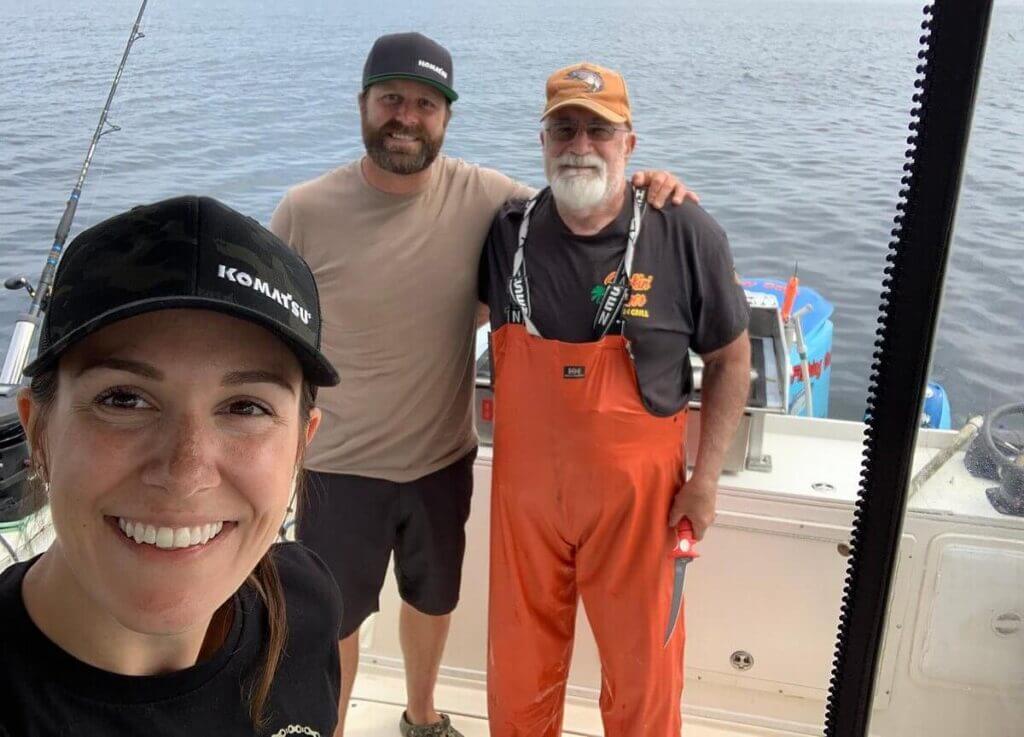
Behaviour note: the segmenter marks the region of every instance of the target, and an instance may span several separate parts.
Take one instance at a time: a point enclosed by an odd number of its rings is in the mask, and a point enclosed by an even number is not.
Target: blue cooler
[[[947,393],[940,384],[933,382],[927,382],[921,426],[925,428],[940,429],[951,429],[951,408]]]

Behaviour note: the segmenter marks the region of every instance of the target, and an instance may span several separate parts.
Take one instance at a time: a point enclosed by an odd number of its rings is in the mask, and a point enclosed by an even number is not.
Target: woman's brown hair
[[[268,625],[267,642],[260,665],[254,673],[249,685],[249,702],[250,716],[255,727],[259,730],[265,725],[266,717],[264,712],[276,672],[287,641],[287,622],[284,595],[272,553],[268,550],[247,580],[262,598],[267,609]],[[300,427],[296,464],[296,494],[300,493],[302,484],[301,467],[305,449],[305,433],[316,398],[316,388],[304,380],[301,390],[299,411]]]
[[[247,687],[250,719],[258,732],[265,726],[267,719],[266,708],[275,675],[285,648],[288,634],[285,600],[279,576],[270,549],[260,560],[246,581],[262,599],[267,610],[267,637],[261,660],[249,680]],[[45,481],[44,475],[45,463],[40,458],[43,446],[40,442],[46,415],[56,397],[57,387],[57,370],[50,370],[34,376],[28,391],[39,410],[38,419],[30,429],[29,442],[32,451],[31,458],[35,479]],[[300,429],[296,460],[297,482],[296,494],[301,492],[301,468],[305,450],[305,433],[316,398],[316,387],[304,380],[301,388],[299,409]]]

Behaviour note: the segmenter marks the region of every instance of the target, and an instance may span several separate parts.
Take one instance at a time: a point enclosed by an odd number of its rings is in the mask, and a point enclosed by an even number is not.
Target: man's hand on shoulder
[[[675,205],[680,205],[688,198],[699,204],[700,199],[697,194],[689,190],[684,183],[669,172],[661,170],[645,170],[634,173],[632,183],[636,188],[648,187],[648,202],[657,209],[662,209],[669,200]]]

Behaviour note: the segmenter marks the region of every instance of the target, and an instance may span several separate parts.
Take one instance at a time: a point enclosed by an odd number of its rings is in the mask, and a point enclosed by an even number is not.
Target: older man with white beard
[[[557,737],[560,733],[577,603],[581,596],[599,648],[603,672],[600,704],[607,737],[666,737],[679,735],[685,628],[676,625],[668,638],[677,526],[687,521],[698,541],[714,520],[718,476],[749,390],[748,312],[724,232],[695,202],[646,212],[645,192],[628,185],[624,170],[636,144],[625,81],[615,72],[589,63],[556,71],[548,80],[541,141],[549,187],[527,201],[510,201],[493,221],[480,264],[480,299],[490,307],[495,395],[488,678],[491,737]],[[704,359],[700,444],[693,473],[686,479],[684,444],[686,412],[693,385],[689,348]]]

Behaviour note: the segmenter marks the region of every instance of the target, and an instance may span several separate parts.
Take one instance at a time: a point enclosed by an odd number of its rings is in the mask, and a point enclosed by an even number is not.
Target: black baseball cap
[[[411,32],[386,35],[379,37],[371,49],[364,65],[362,90],[375,83],[391,79],[410,79],[428,84],[440,90],[451,103],[459,98],[453,88],[453,68],[451,55],[443,46],[420,33]]]
[[[23,370],[28,377],[52,367],[68,348],[105,326],[136,315],[165,309],[184,308],[212,310],[258,324],[276,335],[295,353],[310,384],[333,387],[339,380],[337,372],[320,351],[321,318],[317,287],[309,267],[297,254],[256,221],[209,197],[183,196],[133,208],[81,232],[67,247],[58,267],[42,327],[37,358]]]

